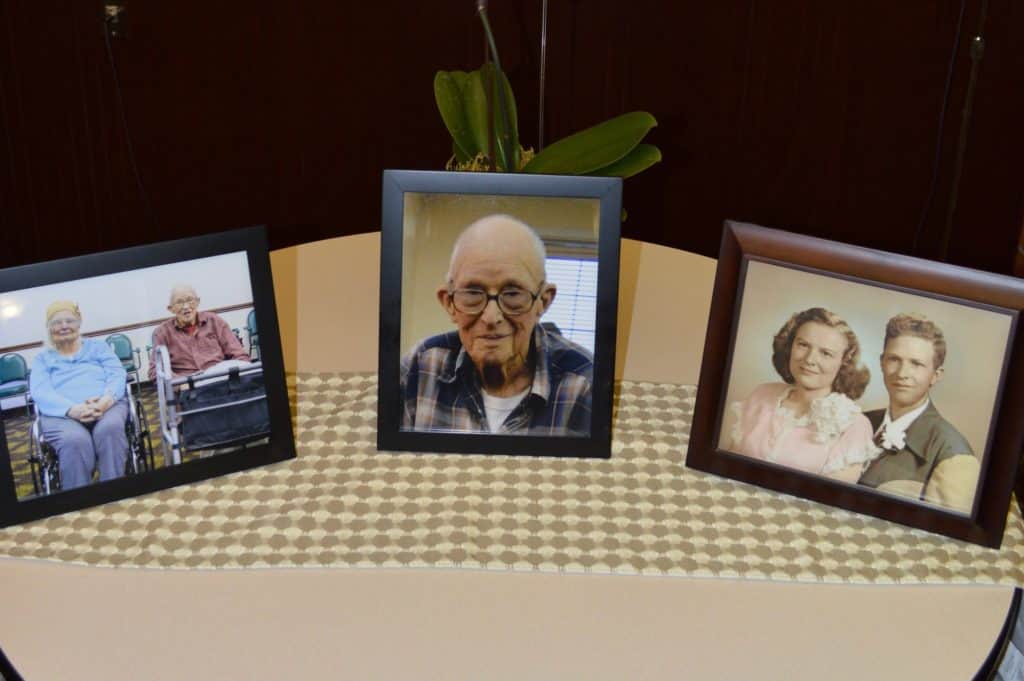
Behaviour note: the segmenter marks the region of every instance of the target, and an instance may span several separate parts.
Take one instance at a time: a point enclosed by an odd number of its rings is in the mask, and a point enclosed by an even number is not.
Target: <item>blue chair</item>
[[[109,336],[104,340],[111,348],[122,364],[128,375],[129,384],[133,382],[138,386],[140,380],[139,371],[141,363],[140,349],[134,347],[131,341],[126,335],[118,333]]]
[[[9,353],[0,357],[0,400],[25,395],[27,413],[31,413],[28,404],[28,378],[29,372],[26,361],[19,353]]]
[[[247,316],[247,322],[246,326],[249,339],[249,351],[250,357],[254,360],[259,359],[259,338],[255,310],[251,310]]]

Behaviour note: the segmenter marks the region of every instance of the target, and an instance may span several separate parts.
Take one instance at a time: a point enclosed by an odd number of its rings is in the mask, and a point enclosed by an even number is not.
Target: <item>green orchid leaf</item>
[[[647,112],[637,111],[619,116],[559,140],[541,151],[523,168],[523,172],[557,174],[583,175],[608,166],[621,159],[637,146],[650,129],[657,125],[655,118]]]
[[[473,157],[479,150],[476,146],[476,141],[471,129],[469,119],[467,115],[463,84],[468,75],[464,72],[450,72],[440,71],[435,75],[434,84],[435,100],[443,121],[452,138],[456,158],[461,162],[465,162]]]
[[[479,153],[490,154],[487,120],[487,101],[484,87],[478,70],[473,72],[455,71],[440,71],[436,74],[434,83],[435,99],[445,125],[452,137],[457,159],[462,163],[475,158]]]
[[[495,143],[494,164],[498,170],[506,172],[517,172],[520,158],[514,98],[511,92],[511,88],[501,66],[501,62],[494,36],[488,17],[486,0],[477,0],[477,10],[488,45],[492,62],[485,63],[481,68],[485,81],[490,88],[493,130]]]
[[[458,164],[464,164],[468,163],[471,159],[459,146],[453,142],[452,145],[452,152],[453,156]]]
[[[506,75],[495,67],[493,61],[485,64],[479,69],[482,82],[491,84],[491,100],[493,108],[492,116],[497,170],[504,172],[516,172],[519,166],[520,150],[517,125],[517,111],[514,94]]]
[[[488,120],[487,113],[488,109],[486,91],[479,69],[466,74],[462,86],[463,101],[470,132],[475,150],[474,155],[482,153],[489,158],[491,154],[490,133],[487,125]]]
[[[627,178],[642,172],[662,159],[661,151],[655,146],[648,144],[639,144],[618,161],[589,173],[590,175]]]

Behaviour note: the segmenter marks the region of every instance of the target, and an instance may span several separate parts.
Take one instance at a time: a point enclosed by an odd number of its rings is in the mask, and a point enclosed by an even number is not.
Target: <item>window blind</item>
[[[564,257],[550,257],[546,259],[547,281],[554,284],[557,288],[555,300],[542,319],[543,323],[555,323],[563,336],[593,352],[594,348],[596,321],[597,281],[598,263],[596,259],[587,259]]]

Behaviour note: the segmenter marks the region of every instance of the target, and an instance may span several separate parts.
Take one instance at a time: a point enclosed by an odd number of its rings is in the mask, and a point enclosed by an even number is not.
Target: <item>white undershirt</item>
[[[507,417],[530,391],[530,386],[516,395],[508,397],[497,397],[489,395],[485,390],[483,393],[483,397],[485,412],[490,432],[494,433],[498,432]]]

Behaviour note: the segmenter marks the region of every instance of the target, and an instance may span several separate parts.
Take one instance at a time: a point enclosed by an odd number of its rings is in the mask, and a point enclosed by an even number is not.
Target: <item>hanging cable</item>
[[[544,128],[546,68],[547,35],[548,0],[543,0],[542,5],[542,18],[541,31],[540,54],[539,93],[538,139],[538,153],[544,149]]]
[[[134,177],[139,194],[143,202],[151,228],[157,233],[158,225],[152,204],[143,184],[137,163],[133,144],[128,125],[123,98],[119,74],[110,41],[110,33],[105,19],[102,28],[108,61],[112,72],[117,105],[121,124],[126,142],[130,166]]]
[[[950,100],[951,90],[957,56],[960,48],[967,0],[961,0],[960,8],[954,36],[954,41],[949,60],[937,131],[935,141],[935,148],[932,166],[930,186],[914,235],[911,253],[917,253],[920,240],[927,217],[931,209],[938,183],[946,114]]]
[[[988,0],[982,0],[977,32],[971,41],[970,49],[971,67],[965,99],[954,168],[954,175],[942,233],[940,238],[939,259],[945,262],[948,258],[948,253],[953,227],[953,222],[958,200],[958,195],[973,109],[973,101],[980,64],[984,54],[984,26],[987,18]]]

